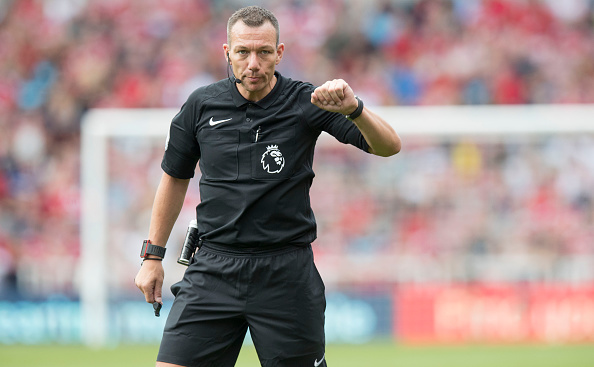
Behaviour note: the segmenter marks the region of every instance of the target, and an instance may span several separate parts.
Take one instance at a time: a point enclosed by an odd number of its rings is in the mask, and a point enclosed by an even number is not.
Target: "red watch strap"
[[[147,256],[146,252],[148,248],[148,244],[151,244],[150,240],[144,240],[143,243],[141,250],[140,256],[141,258],[145,258]]]

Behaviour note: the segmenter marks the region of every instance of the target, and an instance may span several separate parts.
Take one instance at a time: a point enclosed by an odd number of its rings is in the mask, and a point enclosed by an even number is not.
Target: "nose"
[[[248,69],[254,71],[259,69],[258,57],[257,53],[253,52],[251,53],[250,53],[248,65]]]

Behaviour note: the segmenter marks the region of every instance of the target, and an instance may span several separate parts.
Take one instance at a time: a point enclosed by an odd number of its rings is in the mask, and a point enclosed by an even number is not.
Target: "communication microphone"
[[[229,66],[232,65],[229,55],[229,53],[227,53],[227,60],[229,65],[227,71],[229,75]],[[234,80],[236,84],[240,84],[243,82],[240,79],[236,78],[234,74],[233,73]]]

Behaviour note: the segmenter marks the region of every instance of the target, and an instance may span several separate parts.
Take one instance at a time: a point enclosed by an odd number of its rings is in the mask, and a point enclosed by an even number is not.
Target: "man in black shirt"
[[[315,143],[323,130],[340,141],[376,155],[391,156],[400,150],[400,139],[388,123],[365,107],[345,81],[340,79],[329,81],[318,87],[281,76],[275,69],[282,59],[284,46],[279,40],[279,25],[273,14],[267,10],[253,6],[241,9],[231,16],[228,23],[228,43],[224,45],[224,55],[232,70],[233,77],[198,89],[192,93],[172,122],[162,163],[163,175],[155,197],[149,233],[142,255],[147,260],[162,260],[165,245],[181,209],[188,185],[198,163],[200,168],[200,202],[196,209],[200,246],[182,280],[171,288],[176,297],[166,324],[156,366],[234,366],[248,327],[263,366],[325,366],[324,312],[325,308],[324,285],[314,265],[311,244],[316,239],[316,223],[310,204],[309,191],[314,175],[312,168]],[[144,261],[134,281],[144,294],[147,302],[161,302],[164,273],[161,261]]]

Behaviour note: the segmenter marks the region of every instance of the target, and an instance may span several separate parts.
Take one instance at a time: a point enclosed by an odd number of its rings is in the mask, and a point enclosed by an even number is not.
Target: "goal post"
[[[81,223],[80,288],[82,337],[84,344],[95,347],[105,346],[108,340],[108,284],[107,280],[108,266],[108,259],[106,251],[108,229],[108,170],[107,147],[109,139],[116,137],[166,137],[169,123],[176,111],[168,109],[96,109],[88,111],[82,122],[81,153],[81,198],[82,208]]]
[[[81,322],[83,342],[89,346],[100,347],[109,343],[109,307],[108,303],[109,285],[106,279],[109,272],[109,259],[106,246],[109,232],[108,208],[109,202],[108,174],[109,170],[108,147],[110,139],[119,137],[160,138],[164,144],[170,122],[178,111],[177,109],[93,109],[86,113],[82,121],[81,152],[81,243],[79,291],[81,304]],[[413,136],[434,136],[455,138],[466,135],[489,136],[594,133],[594,105],[530,105],[526,106],[442,106],[420,107],[373,107],[374,111],[389,121],[402,138],[406,150],[406,138]],[[325,133],[320,140],[320,145],[334,143]]]

